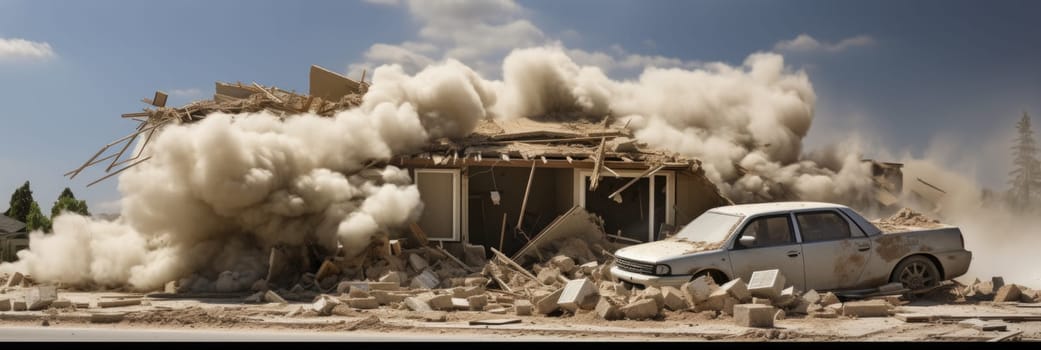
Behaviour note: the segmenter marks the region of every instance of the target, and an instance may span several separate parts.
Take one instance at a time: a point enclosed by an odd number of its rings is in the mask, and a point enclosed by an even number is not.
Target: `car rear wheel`
[[[890,282],[898,282],[903,284],[905,288],[911,289],[912,291],[939,285],[941,278],[939,271],[933,262],[924,256],[916,255],[907,258],[897,265],[890,279]]]

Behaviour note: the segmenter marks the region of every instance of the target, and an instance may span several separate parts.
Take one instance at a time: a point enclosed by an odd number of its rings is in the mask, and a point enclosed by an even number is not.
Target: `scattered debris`
[[[774,307],[766,305],[754,304],[740,304],[734,306],[733,316],[736,324],[741,326],[748,327],[769,328],[773,327],[776,311]]]

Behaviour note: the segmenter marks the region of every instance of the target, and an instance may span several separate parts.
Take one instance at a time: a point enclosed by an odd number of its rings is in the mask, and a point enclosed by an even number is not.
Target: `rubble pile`
[[[909,208],[903,208],[889,217],[872,222],[884,232],[895,232],[904,231],[910,228],[937,228],[945,226],[939,220],[928,217]]]

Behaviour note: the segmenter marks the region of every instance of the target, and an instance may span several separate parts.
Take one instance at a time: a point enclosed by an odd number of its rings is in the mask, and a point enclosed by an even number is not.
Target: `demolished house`
[[[686,158],[665,150],[650,149],[634,139],[631,130],[608,117],[597,120],[578,117],[563,118],[548,116],[539,118],[487,119],[480,121],[474,132],[464,138],[432,140],[416,153],[396,155],[386,164],[408,169],[425,205],[418,222],[400,238],[418,243],[435,242],[451,252],[462,256],[464,246],[475,245],[496,249],[509,255],[538,254],[538,249],[522,251],[529,242],[553,241],[539,238],[547,229],[560,238],[582,233],[555,231],[575,229],[567,225],[553,225],[557,221],[568,221],[563,215],[578,206],[593,214],[609,240],[625,244],[653,241],[664,238],[679,224],[688,222],[709,208],[732,203],[706,178],[697,159]],[[166,107],[166,93],[156,92],[155,98],[142,100],[151,107],[122,117],[140,122],[136,132],[105,146],[82,166],[66,174],[73,178],[87,167],[102,164],[108,174],[90,184],[99,182],[148,159],[140,154],[158,129],[169,123],[191,123],[215,112],[234,113],[268,111],[285,116],[308,112],[324,116],[360,105],[369,84],[346,77],[313,65],[310,72],[310,92],[306,95],[254,83],[250,84],[217,82],[213,99],[193,102],[178,108]],[[134,155],[127,152],[137,139],[143,144]]]

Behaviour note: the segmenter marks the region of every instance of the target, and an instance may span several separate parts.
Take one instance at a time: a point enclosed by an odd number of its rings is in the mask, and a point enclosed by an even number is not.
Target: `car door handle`
[[[866,251],[870,249],[870,245],[866,244],[858,244],[857,246],[857,250],[860,251]]]
[[[800,253],[797,251],[788,251],[787,254],[787,256],[791,257],[795,257],[799,256]]]

